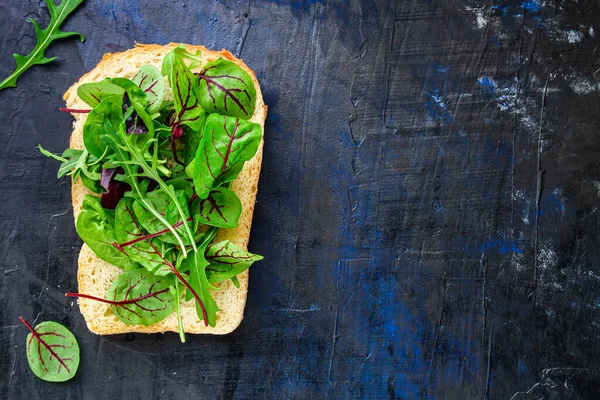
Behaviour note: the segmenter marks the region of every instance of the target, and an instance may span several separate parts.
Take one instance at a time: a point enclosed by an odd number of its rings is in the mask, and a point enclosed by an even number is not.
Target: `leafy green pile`
[[[253,82],[247,72],[230,60],[220,59],[206,64],[199,74],[192,73],[192,69],[200,66],[201,55],[190,53],[181,45],[164,57],[161,71],[150,65],[143,66],[133,79],[111,78],[98,82],[82,84],[77,91],[80,98],[91,107],[83,129],[84,150],[67,149],[60,157],[40,148],[41,152],[62,162],[57,176],[71,175],[76,180],[79,176],[85,185],[102,197],[86,195],[76,225],[78,234],[98,257],[124,270],[114,281],[104,299],[82,294],[67,294],[72,296],[89,298],[111,304],[113,312],[123,323],[149,325],[157,323],[175,311],[178,316],[180,336],[184,339],[179,307],[182,299],[195,301],[198,316],[206,325],[215,326],[218,307],[210,293],[218,289],[214,284],[230,279],[239,287],[236,276],[262,257],[248,252],[227,241],[212,243],[218,228],[235,228],[242,212],[241,201],[230,188],[231,183],[257,151],[262,137],[262,127],[248,120],[255,112],[256,94]],[[164,75],[173,92],[173,101],[166,100]]]

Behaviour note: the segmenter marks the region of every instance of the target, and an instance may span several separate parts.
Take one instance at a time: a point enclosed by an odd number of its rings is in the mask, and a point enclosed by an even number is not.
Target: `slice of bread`
[[[125,52],[105,55],[96,67],[86,74],[65,93],[64,98],[67,108],[80,109],[90,109],[77,95],[77,88],[80,84],[102,80],[107,77],[116,77],[133,78],[140,67],[147,64],[155,65],[160,71],[163,58],[178,44],[172,43],[168,45],[150,45],[136,44],[136,47]],[[207,327],[197,317],[194,302],[181,302],[181,313],[185,333],[227,334],[237,328],[243,318],[248,286],[248,271],[237,276],[241,287],[236,288],[230,280],[216,285],[220,290],[211,292],[221,311],[217,313],[216,328]],[[243,209],[238,226],[234,229],[220,229],[214,241],[228,240],[247,250],[261,165],[263,140],[254,158],[246,163],[242,171],[232,185],[232,189],[241,200]],[[91,300],[80,298],[78,302],[89,329],[93,332],[101,335],[135,332],[153,333],[170,331],[177,332],[178,326],[175,313],[153,326],[129,325],[122,323],[112,312],[109,305]],[[80,252],[79,259],[78,277],[79,292],[100,297],[104,297],[112,281],[123,271],[119,268],[101,260],[84,244]],[[257,93],[256,108],[251,120],[264,128],[267,111],[256,75],[244,62],[225,50],[219,52],[209,50],[202,46],[185,45],[189,52],[200,50],[202,57],[202,65],[193,71],[200,71],[203,65],[221,57],[233,61],[249,73],[253,80]],[[72,114],[75,119],[70,144],[72,148],[83,149],[82,129],[88,114]],[[72,185],[72,199],[75,221],[79,215],[84,194],[93,194],[79,180]],[[165,98],[172,99],[172,92],[167,84]]]

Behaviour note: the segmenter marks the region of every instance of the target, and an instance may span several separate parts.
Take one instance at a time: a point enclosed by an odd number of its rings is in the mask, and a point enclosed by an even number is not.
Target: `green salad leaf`
[[[50,21],[48,26],[42,30],[38,23],[34,20],[30,18],[35,30],[36,38],[37,42],[35,47],[28,55],[24,56],[17,54],[13,54],[17,65],[15,70],[4,80],[0,84],[0,90],[11,87],[16,87],[18,78],[27,70],[32,66],[46,64],[56,59],[56,57],[49,58],[45,56],[45,52],[49,45],[55,40],[74,36],[78,36],[83,43],[84,39],[82,34],[75,32],[64,32],[60,30],[61,25],[66,19],[84,0],[62,0],[60,4],[56,5],[53,0],[46,0],[46,4],[50,15]]]
[[[204,258],[210,263],[206,268],[207,278],[209,282],[216,283],[231,279],[246,270],[255,262],[263,259],[262,256],[247,252],[238,246],[228,241],[222,241],[208,247]]]
[[[143,65],[131,81],[140,88],[146,95],[147,103],[148,103],[147,108],[148,113],[153,114],[159,112],[163,102],[165,87],[165,83],[161,73],[157,68],[151,65]]]
[[[80,352],[78,343],[74,335],[64,326],[55,322],[50,321],[46,321],[39,324],[34,328],[23,318],[19,317],[20,321],[25,325],[30,332],[26,339],[26,348],[27,358],[30,368],[36,376],[43,380],[53,382],[63,382],[73,378],[77,371],[80,361]]]
[[[77,233],[80,237],[100,259],[123,269],[128,270],[139,268],[139,264],[126,254],[122,253],[112,245],[118,240],[115,231],[115,219],[114,212],[103,208],[100,204],[100,198],[90,195],[85,195],[82,205],[82,210],[77,219],[76,226]]]
[[[240,200],[236,194],[231,190],[225,187],[219,187],[212,190],[205,199],[195,201],[192,205],[192,214],[197,221],[202,224],[224,228],[235,228],[238,224],[239,219],[242,211],[242,205]]]
[[[200,101],[203,107],[210,113],[217,113],[222,115],[246,119],[250,119],[254,113],[256,102],[256,91],[253,81],[249,74],[234,62],[220,58],[205,65],[201,72],[197,74],[199,80],[200,94],[201,92]]]
[[[175,283],[168,277],[159,277],[143,269],[137,269],[120,274],[113,282],[109,288],[106,297],[111,303],[113,312],[121,322],[132,325],[137,324],[148,326],[164,319],[174,311],[176,306],[175,299],[169,288]]]
[[[215,185],[233,180],[241,171],[244,162],[250,160],[256,153],[260,144],[262,133],[260,125],[237,118],[227,117],[212,113],[207,119],[202,140],[197,150],[194,165],[193,177],[196,193],[200,199],[205,199]]]

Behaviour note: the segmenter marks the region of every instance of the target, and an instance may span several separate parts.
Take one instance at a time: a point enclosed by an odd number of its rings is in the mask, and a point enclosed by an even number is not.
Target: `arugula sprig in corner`
[[[78,36],[83,43],[84,39],[82,34],[75,32],[64,32],[59,29],[65,20],[84,0],[62,0],[60,4],[56,5],[53,0],[45,0],[50,14],[50,21],[48,26],[43,30],[36,21],[30,18],[35,30],[37,41],[36,46],[28,55],[24,56],[17,54],[13,54],[17,65],[13,73],[0,83],[0,90],[12,87],[16,87],[17,81],[21,74],[34,65],[39,65],[46,64],[56,59],[58,57],[45,57],[45,51],[54,40],[75,36]]]

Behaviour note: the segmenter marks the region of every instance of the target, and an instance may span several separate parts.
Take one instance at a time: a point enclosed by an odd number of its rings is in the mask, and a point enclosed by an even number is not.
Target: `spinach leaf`
[[[256,102],[256,90],[253,81],[249,74],[234,62],[219,58],[221,59],[208,63],[199,74],[200,102],[203,107],[210,113],[216,113],[228,116],[246,119],[250,119],[254,113]]]
[[[147,103],[148,101],[147,110],[150,114],[158,113],[162,105],[164,97],[165,85],[161,72],[155,67],[151,65],[143,65],[132,80],[146,95]]]
[[[228,188],[223,187],[212,189],[206,199],[198,200],[192,204],[192,214],[199,223],[224,228],[233,228],[237,226],[242,210],[242,205],[240,200],[236,194]]]
[[[206,269],[207,278],[209,282],[214,283],[220,282],[233,278],[247,269],[255,262],[263,259],[262,256],[253,254],[245,251],[238,246],[228,241],[222,241],[208,247],[205,254],[206,259],[210,264]]]
[[[207,119],[202,140],[195,156],[193,176],[196,193],[200,199],[206,198],[214,186],[235,179],[241,170],[244,162],[249,160],[255,155],[260,144],[262,133],[260,125],[237,118],[226,117],[216,114],[211,114]]]
[[[102,158],[108,148],[102,137],[107,133],[112,132],[116,132],[122,120],[122,113],[123,97],[118,95],[104,98],[89,114],[83,128],[83,137],[85,148],[91,154],[98,158]]]
[[[200,320],[207,322],[213,328],[216,324],[216,313],[219,309],[216,303],[210,294],[208,290],[217,290],[217,288],[211,285],[207,278],[206,269],[209,263],[204,256],[204,249],[200,248],[189,257],[183,261],[182,268],[189,269],[190,273],[189,284],[195,291],[201,299],[204,309],[197,301],[196,306],[197,314]],[[189,290],[186,294],[186,301],[190,300],[193,294]]]
[[[112,305],[112,311],[122,323],[133,325],[138,324],[148,326],[154,324],[164,319],[175,310],[176,302],[169,288],[173,285],[173,280],[168,277],[158,277],[143,269],[138,269],[120,274],[113,282],[109,288],[106,297],[108,303]]]
[[[178,224],[181,220],[177,207],[172,201],[171,197],[161,190],[147,193],[146,199],[155,209],[160,210],[166,221],[174,227],[181,237],[185,244],[190,244],[183,224]],[[133,202],[133,209],[135,216],[141,225],[150,235],[164,230],[164,224],[138,202]],[[186,220],[190,217],[189,209],[187,205],[187,197],[183,191],[175,191],[176,197],[179,204],[184,213]],[[173,244],[178,244],[178,241],[170,231],[160,236],[160,240]]]
[[[36,376],[43,380],[53,382],[63,382],[69,380],[76,374],[80,361],[80,352],[78,343],[74,335],[64,326],[55,322],[50,321],[46,321],[39,324],[34,328],[23,318],[19,317],[20,321],[25,325],[30,332],[27,337],[26,342],[26,350],[28,363],[31,369]]]
[[[152,238],[148,238],[129,246],[125,249],[120,246],[120,250],[129,255],[131,259],[140,264],[153,274],[163,276],[171,272],[170,262],[163,256],[168,249],[160,240]],[[116,237],[119,242],[126,242],[144,236],[145,234],[136,220],[133,209],[134,198],[122,198],[119,202],[115,210],[116,228],[115,226]]]
[[[96,197],[87,194],[83,199],[82,210],[77,220],[76,227],[77,232],[80,237],[99,258],[125,270],[131,270],[139,267],[139,265],[133,261],[125,254],[116,249],[113,244],[117,239],[115,232],[114,221],[114,217],[100,205],[100,200]]]
[[[35,47],[28,55],[24,56],[17,54],[13,54],[17,65],[13,73],[0,83],[0,90],[10,87],[16,87],[17,81],[21,74],[34,65],[46,64],[56,59],[56,57],[49,58],[45,57],[45,51],[54,40],[74,36],[78,36],[83,43],[84,37],[80,33],[72,32],[63,32],[59,28],[66,19],[84,0],[64,0],[58,5],[54,4],[54,0],[46,0],[46,4],[48,8],[50,16],[50,20],[47,28],[42,30],[36,20],[30,19],[34,26],[37,42]]]
[[[126,90],[117,85],[110,82],[110,78],[105,79],[105,80],[98,82],[85,83],[80,85],[77,89],[77,93],[78,97],[91,107],[93,108],[100,104],[106,97],[117,96],[122,97]]]
[[[96,193],[100,194],[104,192],[104,188],[100,185],[100,181],[90,178],[89,175],[93,173],[93,177],[100,177],[100,173],[101,165],[97,163],[90,166],[89,170],[80,175],[83,184],[90,190]]]

